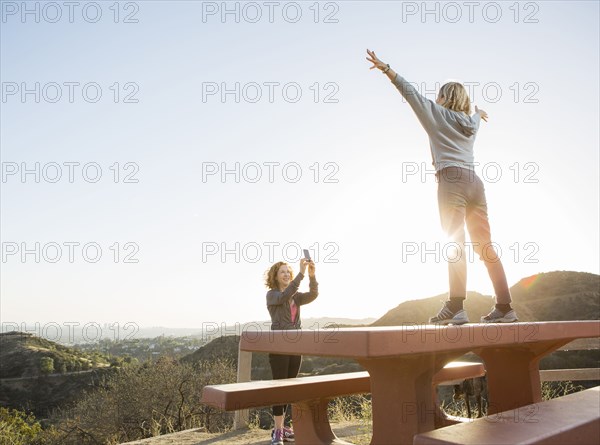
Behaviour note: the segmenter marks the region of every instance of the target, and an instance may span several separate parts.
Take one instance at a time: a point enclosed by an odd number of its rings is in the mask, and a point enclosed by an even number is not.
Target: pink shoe
[[[283,441],[286,442],[293,442],[295,441],[295,437],[294,432],[291,428],[287,427],[284,427],[283,430]]]
[[[272,434],[272,436],[271,445],[283,445],[283,429],[275,429]]]

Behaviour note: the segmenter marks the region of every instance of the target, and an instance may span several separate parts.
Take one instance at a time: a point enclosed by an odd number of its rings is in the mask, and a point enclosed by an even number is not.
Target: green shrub
[[[42,430],[41,425],[36,420],[34,416],[21,411],[12,409],[0,408],[0,445],[28,445],[34,442],[39,436]]]

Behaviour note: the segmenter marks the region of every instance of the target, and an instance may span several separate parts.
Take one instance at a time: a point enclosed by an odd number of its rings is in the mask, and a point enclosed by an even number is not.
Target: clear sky
[[[321,296],[303,311],[303,317],[378,317],[405,300],[423,298],[448,291],[444,239],[440,228],[428,140],[416,117],[389,80],[365,61],[367,47],[432,99],[443,81],[458,80],[469,86],[472,102],[490,114],[476,139],[475,154],[487,192],[493,239],[498,243],[510,284],[535,273],[564,269],[599,273],[599,3],[595,1],[468,2],[227,2],[206,2],[192,1],[78,2],[71,8],[63,2],[2,2],[1,41],[1,246],[1,322],[135,323],[141,326],[193,327],[206,322],[228,323],[268,319],[262,275],[272,262],[287,258],[298,271],[299,248],[309,248],[316,261]],[[493,294],[484,266],[474,258],[469,265],[468,289]]]

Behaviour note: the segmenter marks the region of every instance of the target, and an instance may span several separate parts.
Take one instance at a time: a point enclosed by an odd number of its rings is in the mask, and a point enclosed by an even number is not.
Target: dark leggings
[[[273,379],[296,378],[300,368],[302,357],[298,355],[289,355],[269,354],[269,362],[271,367]],[[284,414],[285,410],[285,405],[276,405],[272,407],[272,412],[274,416],[280,416]]]

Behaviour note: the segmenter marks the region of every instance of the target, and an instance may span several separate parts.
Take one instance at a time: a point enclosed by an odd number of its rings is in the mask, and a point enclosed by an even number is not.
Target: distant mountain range
[[[264,320],[231,324],[211,322],[205,322],[201,328],[176,328],[158,327],[140,328],[136,334],[136,338],[154,338],[162,335],[169,336],[181,336],[202,337],[208,334],[215,335],[228,335],[239,334],[248,327],[259,326],[262,328],[270,326],[270,320]],[[333,324],[353,326],[358,325],[367,325],[375,321],[377,318],[371,318],[355,319],[335,317],[322,317],[318,318],[302,318],[303,326],[309,329],[313,326],[321,328],[327,325]]]
[[[270,326],[270,321],[266,320],[231,324],[212,322],[205,322],[199,327],[192,327],[174,328],[158,326],[150,327],[140,327],[130,338],[142,339],[146,338],[153,339],[161,336],[172,337],[190,337],[203,338],[209,335],[229,335],[238,334],[247,327],[258,325],[262,328]],[[321,317],[319,318],[303,318],[303,325],[307,328],[321,328],[330,324],[353,326],[358,325],[368,325],[377,319],[375,318],[356,319],[333,317]],[[2,325],[3,333],[18,330],[30,333],[42,338],[45,331],[38,326],[26,324],[22,326],[7,323]],[[49,336],[48,340],[53,340],[57,343],[69,346],[76,344],[88,343],[90,341],[74,331],[58,338]],[[100,326],[100,336],[94,342],[101,340],[115,340],[115,331],[108,325]],[[54,330],[48,330],[49,335],[55,335]]]

